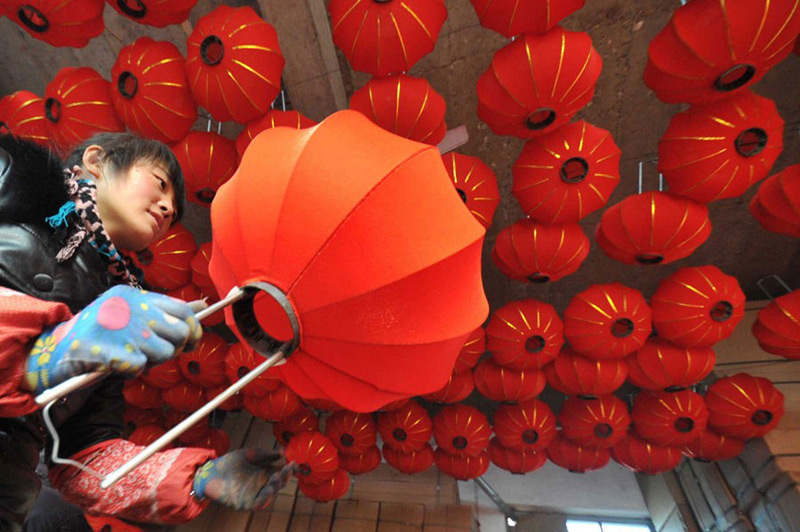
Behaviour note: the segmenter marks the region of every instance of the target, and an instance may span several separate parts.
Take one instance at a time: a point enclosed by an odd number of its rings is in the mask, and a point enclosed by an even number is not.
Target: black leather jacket
[[[73,257],[64,263],[56,263],[55,256],[63,245],[62,239],[43,219],[55,213],[66,199],[60,162],[46,151],[27,143],[0,136],[0,285],[46,300],[63,302],[74,312],[78,312],[108,288],[113,281],[98,253],[85,241]],[[0,418],[0,530],[19,530],[35,500],[40,488],[40,481],[35,471],[40,451],[48,441],[41,418],[41,412],[14,418]],[[60,457],[68,456],[97,443],[122,436],[123,429],[123,411],[122,380],[109,378],[90,387],[73,393],[50,410],[61,439]]]

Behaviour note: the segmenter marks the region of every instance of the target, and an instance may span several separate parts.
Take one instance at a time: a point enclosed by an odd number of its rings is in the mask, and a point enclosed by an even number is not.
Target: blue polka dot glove
[[[202,335],[202,329],[192,309],[187,303],[161,294],[146,291],[120,284],[108,290],[70,320],[43,332],[36,340],[27,360],[26,381],[28,389],[38,394],[74,376],[93,371],[105,370],[131,378],[142,371],[147,363],[158,364],[194,347]]]

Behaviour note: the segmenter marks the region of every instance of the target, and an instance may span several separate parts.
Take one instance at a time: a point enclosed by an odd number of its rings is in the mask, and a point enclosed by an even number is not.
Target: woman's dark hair
[[[67,167],[81,166],[84,152],[89,146],[98,145],[103,149],[102,162],[109,165],[111,170],[116,173],[123,173],[140,161],[163,164],[174,189],[176,214],[173,223],[181,219],[185,208],[185,191],[182,171],[175,156],[168,146],[157,140],[143,138],[132,133],[124,132],[100,133],[91,137],[75,148],[66,161]]]

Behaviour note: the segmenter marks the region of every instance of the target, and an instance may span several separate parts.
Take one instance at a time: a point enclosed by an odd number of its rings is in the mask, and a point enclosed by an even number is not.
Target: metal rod
[[[638,166],[638,193],[641,194],[643,189],[643,161],[639,161]]]
[[[768,298],[771,301],[775,301],[772,295],[764,286],[764,281],[771,278],[776,280],[786,291],[788,293],[792,292],[792,290],[782,279],[782,278],[775,274],[763,277],[756,282],[757,285]]]
[[[520,521],[514,509],[510,507],[490,485],[481,477],[477,477],[473,480],[487,495],[507,518],[511,518],[515,521]]]
[[[798,360],[772,360],[763,359],[759,360],[750,360],[735,362],[724,362],[715,364],[716,367],[723,366],[731,366],[761,364],[770,365],[774,365],[798,362]]]

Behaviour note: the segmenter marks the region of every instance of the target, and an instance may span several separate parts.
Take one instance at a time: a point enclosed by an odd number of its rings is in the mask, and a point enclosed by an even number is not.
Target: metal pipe
[[[490,485],[481,477],[474,478],[474,481],[486,494],[495,504],[507,519],[512,519],[515,523],[519,521],[517,514],[514,509],[510,507]]]

